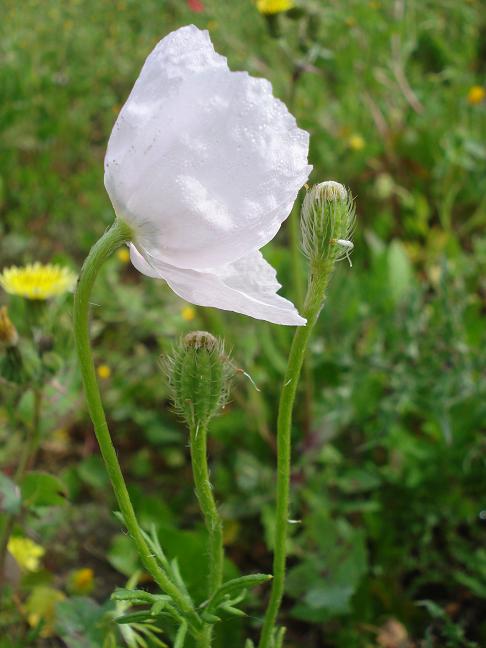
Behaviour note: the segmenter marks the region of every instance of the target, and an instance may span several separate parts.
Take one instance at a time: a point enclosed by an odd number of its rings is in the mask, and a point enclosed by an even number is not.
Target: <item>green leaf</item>
[[[82,481],[97,490],[106,488],[109,483],[109,480],[101,457],[93,454],[82,461],[77,467],[77,473]]]
[[[59,506],[64,504],[67,492],[64,484],[56,477],[47,473],[39,472],[30,472],[22,479],[21,486],[22,498],[24,505],[28,507],[37,506]]]
[[[141,611],[135,612],[120,616],[115,619],[116,623],[122,625],[126,624],[141,623],[148,620],[155,620],[149,609]]]
[[[174,648],[183,648],[184,646],[185,640],[187,633],[188,627],[186,623],[182,622],[177,632],[176,638],[174,644]]]
[[[207,604],[206,612],[211,613],[215,612],[220,605],[224,603],[228,604],[229,602],[224,600],[232,596],[237,597],[243,594],[243,592],[249,588],[265,583],[272,579],[272,575],[262,574],[258,573],[239,577],[226,582],[215,592]]]
[[[16,484],[4,474],[0,472],[0,512],[12,514],[16,514],[20,511],[21,499],[20,491]]]
[[[132,541],[128,536],[120,534],[115,537],[107,555],[109,563],[118,571],[128,577],[132,575],[137,569],[139,563],[136,551]]]
[[[274,648],[283,648],[283,642],[285,635],[286,631],[286,627],[280,627],[275,630],[274,641]]]
[[[408,292],[412,284],[413,274],[412,266],[404,247],[399,241],[395,240],[389,246],[387,258],[388,262],[389,284],[390,295],[395,303],[399,303]]]
[[[68,648],[100,648],[108,637],[112,627],[112,623],[110,619],[110,611],[114,608],[111,602],[101,606],[92,599],[85,597],[75,597],[57,604],[56,611],[56,630]]]

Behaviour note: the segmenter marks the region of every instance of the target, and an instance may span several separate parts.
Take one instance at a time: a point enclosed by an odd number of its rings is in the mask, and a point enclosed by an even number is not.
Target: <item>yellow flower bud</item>
[[[120,262],[125,264],[129,262],[130,260],[130,254],[127,248],[125,247],[118,249],[118,250],[116,254],[117,257]]]
[[[94,571],[90,568],[83,568],[73,571],[70,575],[68,585],[71,592],[80,595],[85,595],[90,593],[94,587]]]
[[[196,316],[196,312],[195,308],[189,305],[184,307],[183,307],[181,311],[181,316],[183,320],[188,322],[193,320]]]
[[[354,134],[350,136],[348,140],[348,144],[349,148],[355,151],[362,151],[365,146],[365,141],[363,137],[358,134]]]
[[[475,85],[469,89],[467,97],[468,102],[472,105],[476,105],[482,103],[486,97],[486,90],[483,86]]]
[[[101,380],[105,380],[109,379],[111,375],[111,371],[110,367],[106,364],[102,364],[98,366],[97,371],[98,376]]]

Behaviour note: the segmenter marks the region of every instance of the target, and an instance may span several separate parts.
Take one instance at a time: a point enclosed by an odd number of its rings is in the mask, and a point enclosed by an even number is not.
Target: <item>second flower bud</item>
[[[176,410],[185,420],[189,428],[207,426],[211,418],[215,416],[225,405],[228,398],[230,383],[235,371],[233,366],[225,352],[223,342],[209,333],[202,331],[197,331],[188,334],[174,347],[171,355],[164,359],[163,363],[167,378],[171,396]]]

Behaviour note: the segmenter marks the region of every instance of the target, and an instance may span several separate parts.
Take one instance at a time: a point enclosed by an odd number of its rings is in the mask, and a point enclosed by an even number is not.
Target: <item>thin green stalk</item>
[[[213,494],[209,476],[207,457],[207,428],[203,426],[192,426],[190,432],[190,440],[191,460],[196,493],[204,519],[208,534],[209,571],[208,576],[208,599],[212,596],[222,583],[224,555],[223,542],[223,526]],[[211,647],[212,626],[206,626],[204,638],[201,643],[201,648]]]
[[[96,376],[89,337],[89,302],[92,289],[99,270],[108,257],[119,247],[131,238],[131,232],[127,225],[117,219],[112,227],[101,237],[91,250],[84,264],[79,278],[74,301],[74,335],[88,408],[102,456],[121,512],[129,533],[134,542],[143,565],[166,594],[170,595],[181,611],[190,619],[196,629],[201,627],[201,623],[191,601],[169,578],[152,554],[144,538],[135,514],[110,435],[106,420]]]
[[[333,265],[323,262],[312,269],[303,313],[307,320],[307,325],[296,329],[290,351],[287,368],[280,396],[277,429],[277,478],[275,542],[273,564],[273,577],[271,594],[260,639],[259,648],[271,648],[274,628],[284,591],[289,510],[289,498],[291,459],[291,431],[293,406],[308,343],[324,302],[325,292]]]
[[[201,425],[199,428],[193,427],[190,432],[191,460],[196,492],[209,536],[209,564],[208,587],[208,598],[222,585],[223,570],[223,526],[213,494],[209,476],[207,457],[207,429]]]
[[[16,471],[14,481],[19,486],[28,468],[32,466],[40,444],[40,427],[42,400],[42,389],[38,387],[33,389],[34,401],[34,406],[32,424],[28,429],[25,441]],[[17,517],[14,513],[6,516],[0,536],[0,585],[3,579],[5,560],[8,543]]]

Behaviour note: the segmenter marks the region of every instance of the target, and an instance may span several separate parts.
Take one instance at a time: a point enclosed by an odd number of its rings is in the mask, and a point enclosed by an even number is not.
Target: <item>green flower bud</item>
[[[210,420],[226,404],[229,392],[230,381],[235,371],[229,359],[224,352],[224,346],[222,342],[207,332],[197,331],[186,335],[173,350],[172,355],[165,359],[163,363],[170,390],[170,394],[177,412],[183,417],[190,428],[203,426],[207,426]]]
[[[355,224],[355,210],[354,201],[344,186],[334,181],[326,181],[314,186],[308,190],[303,202],[301,214],[302,247],[304,253],[312,263],[325,262],[327,267],[346,257],[351,265],[349,255],[354,246],[351,240]]]

